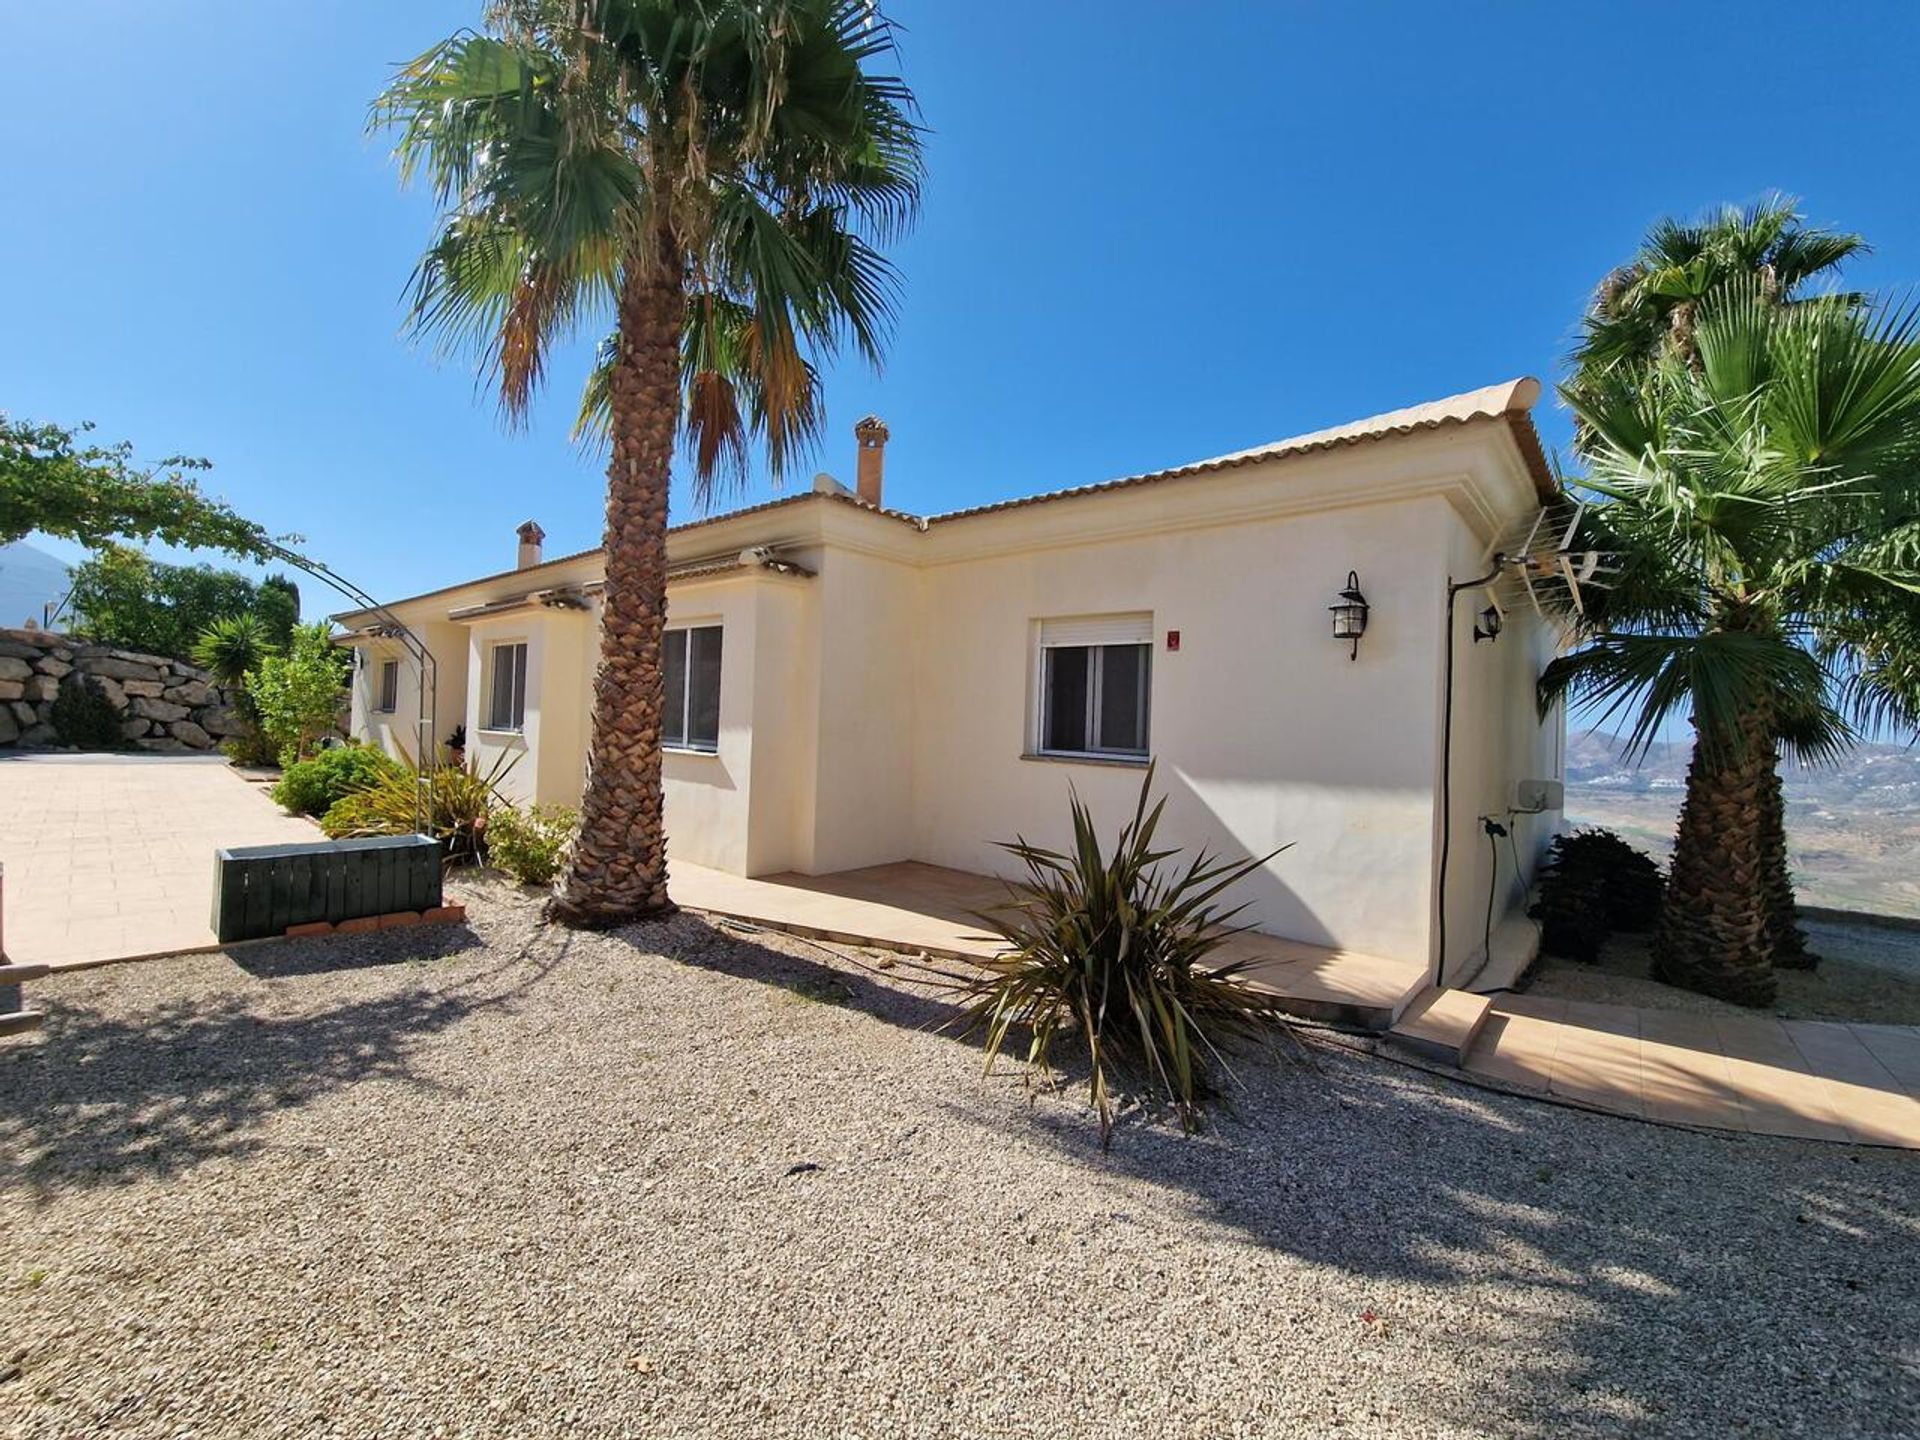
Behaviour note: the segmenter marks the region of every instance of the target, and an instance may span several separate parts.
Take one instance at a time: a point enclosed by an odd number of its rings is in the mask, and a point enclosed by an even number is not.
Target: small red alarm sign
[[[1176,652],[1180,650],[1181,644],[1181,632],[1176,629],[1166,631],[1166,647],[1169,652]]]

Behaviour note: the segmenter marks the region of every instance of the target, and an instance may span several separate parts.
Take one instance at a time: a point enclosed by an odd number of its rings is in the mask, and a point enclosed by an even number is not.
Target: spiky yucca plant
[[[402,764],[336,800],[320,822],[330,839],[412,834],[421,825],[439,841],[447,863],[478,862],[485,860],[487,822],[493,811],[506,805],[498,786],[519,758],[519,752],[501,752],[483,773],[476,757],[460,765],[444,764],[421,769],[404,747]]]
[[[1073,850],[1065,855],[1018,839],[1001,845],[1025,865],[1028,877],[1008,905],[978,917],[1010,947],[969,978],[960,1029],[983,1034],[989,1072],[1017,1027],[1030,1032],[1026,1061],[1032,1072],[1048,1072],[1054,1041],[1074,1029],[1088,1052],[1090,1102],[1098,1113],[1103,1147],[1111,1142],[1116,1078],[1138,1084],[1149,1097],[1169,1101],[1189,1134],[1198,1126],[1225,1050],[1267,1034],[1271,1004],[1241,978],[1245,962],[1211,965],[1205,961],[1230,937],[1246,928],[1232,923],[1243,907],[1215,908],[1222,894],[1281,852],[1243,861],[1223,861],[1203,851],[1181,866],[1177,850],[1153,848],[1165,800],[1150,803],[1154,768],[1148,767],[1133,817],[1120,831],[1111,854],[1104,853],[1089,808],[1072,792]]]

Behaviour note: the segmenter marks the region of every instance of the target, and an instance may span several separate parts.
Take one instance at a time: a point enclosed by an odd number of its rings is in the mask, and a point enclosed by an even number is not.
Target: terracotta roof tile
[[[1558,491],[1528,412],[1540,393],[1540,383],[1529,376],[1469,392],[1273,442],[1261,446],[1171,468],[928,516],[929,525],[1054,501],[1203,474],[1385,438],[1487,420],[1507,421],[1542,498],[1551,498]]]
[[[925,517],[871,505],[851,493],[810,491],[794,494],[670,527],[677,534],[817,499],[853,506],[920,529],[981,515],[1209,473],[1401,435],[1487,421],[1506,423],[1543,499],[1552,499],[1559,491],[1529,412],[1541,392],[1538,380],[1525,377],[1247,449],[1166,469],[958,510]],[[599,546],[517,571],[504,571],[388,603],[400,604],[542,570],[599,555]],[[335,616],[336,620],[368,612],[351,609]]]

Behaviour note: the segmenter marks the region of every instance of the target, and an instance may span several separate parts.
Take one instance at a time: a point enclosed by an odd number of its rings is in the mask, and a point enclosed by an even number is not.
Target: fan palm
[[[922,161],[911,92],[878,68],[894,51],[889,26],[865,0],[503,0],[489,9],[487,32],[457,34],[403,67],[373,108],[374,124],[397,127],[403,176],[425,175],[443,211],[440,229],[415,275],[413,318],[419,330],[477,346],[509,416],[524,415],[555,344],[587,327],[613,330],[583,412],[603,418],[609,446],[606,582],[582,830],[554,910],[568,924],[603,925],[669,909],[659,766],[668,489],[676,441],[686,440],[698,502],[744,469],[751,442],[762,439],[776,480],[815,437],[821,415],[811,359],[847,341],[876,365],[892,312],[894,273],[874,245],[902,232],[917,208]]]
[[[1730,285],[1754,288],[1764,300],[1775,305],[1834,304],[1857,308],[1860,296],[1806,293],[1811,282],[1831,278],[1845,261],[1869,249],[1862,236],[1806,227],[1793,200],[1775,195],[1743,210],[1730,205],[1691,225],[1667,219],[1651,228],[1633,260],[1609,274],[1594,293],[1574,355],[1574,385],[1591,385],[1603,372],[1620,371],[1646,379],[1664,354],[1698,365],[1695,331],[1701,304]],[[1798,923],[1786,843],[1784,798],[1777,763],[1767,777],[1764,806],[1767,843],[1761,883],[1767,891],[1776,965],[1813,965]],[[1593,438],[1585,424],[1576,424],[1576,448],[1585,450]]]
[[[211,673],[222,686],[238,689],[243,686],[247,675],[266,656],[278,653],[280,647],[270,634],[266,623],[252,613],[215,619],[197,638],[192,648],[193,662]]]
[[[1730,283],[1758,284],[1764,297],[1781,305],[1828,301],[1831,297],[1805,295],[1809,282],[1830,278],[1845,261],[1868,251],[1864,237],[1805,226],[1793,200],[1775,195],[1743,210],[1730,205],[1694,224],[1664,218],[1647,233],[1633,261],[1609,274],[1596,289],[1572,359],[1583,377],[1621,364],[1643,373],[1662,353],[1673,353],[1693,364],[1696,359],[1694,336],[1700,305]]]
[[[1771,1002],[1776,941],[1764,877],[1769,860],[1768,796],[1781,739],[1815,759],[1851,744],[1861,726],[1920,718],[1911,654],[1894,642],[1893,625],[1920,626],[1920,499],[1912,477],[1920,443],[1920,341],[1913,312],[1829,306],[1781,308],[1760,284],[1728,285],[1700,305],[1690,353],[1667,352],[1642,374],[1616,366],[1561,391],[1586,430],[1592,541],[1624,557],[1617,585],[1579,621],[1580,647],[1551,663],[1540,682],[1543,706],[1563,698],[1603,705],[1605,717],[1631,715],[1630,750],[1642,754],[1668,719],[1689,708],[1697,739],[1676,839],[1667,907],[1653,941],[1657,976],[1744,1004]]]

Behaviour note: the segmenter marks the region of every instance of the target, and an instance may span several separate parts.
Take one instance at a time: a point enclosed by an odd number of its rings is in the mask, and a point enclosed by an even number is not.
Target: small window
[[[1036,748],[1044,754],[1145,758],[1149,752],[1151,624],[1149,616],[1042,622]]]
[[[521,731],[524,727],[528,645],[523,642],[494,645],[490,653],[490,684],[487,729],[503,731]]]
[[[665,707],[663,717],[663,743],[666,747],[709,752],[717,751],[719,729],[722,626],[715,625],[672,629],[665,632]]]
[[[397,708],[397,700],[399,663],[395,660],[386,660],[381,663],[379,675],[377,709],[384,713],[393,713]]]

